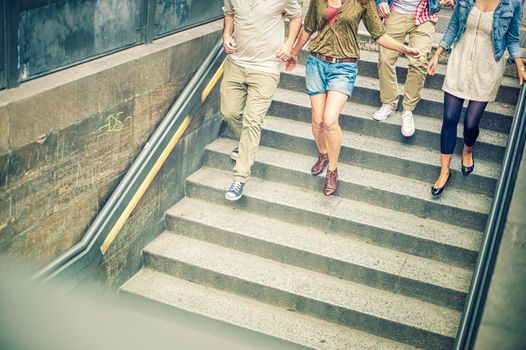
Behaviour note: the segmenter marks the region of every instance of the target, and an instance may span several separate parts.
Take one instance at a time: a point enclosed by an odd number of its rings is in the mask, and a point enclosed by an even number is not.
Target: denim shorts
[[[325,93],[328,91],[334,91],[348,95],[350,97],[352,93],[358,71],[357,63],[348,62],[340,63],[332,63],[324,61],[312,55],[309,55],[306,64],[306,90],[308,95],[313,95]]]

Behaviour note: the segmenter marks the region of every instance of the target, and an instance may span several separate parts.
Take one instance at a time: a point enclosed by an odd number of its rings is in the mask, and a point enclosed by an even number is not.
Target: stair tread
[[[163,257],[172,261],[180,262],[222,275],[229,276],[249,283],[268,287],[349,310],[357,312],[447,337],[454,337],[460,320],[460,313],[451,309],[435,305],[411,298],[348,281],[248,254],[187,237],[170,234],[165,232],[147,246],[144,250],[146,254]]]
[[[338,350],[354,349],[359,350],[391,350],[414,349],[413,347],[349,328],[289,311],[240,296],[199,285],[148,269],[142,269],[121,287],[121,291],[153,300],[157,302],[240,327],[285,340],[314,349],[327,350],[331,349]]]
[[[339,181],[351,183],[415,198],[428,203],[441,203],[445,205],[477,213],[488,214],[492,200],[487,196],[452,188],[447,191],[438,199],[431,197],[429,183],[405,177],[342,163],[338,167]],[[292,170],[310,175],[310,166],[316,161],[315,157],[279,150],[264,146],[260,146],[256,155],[256,161],[277,167]],[[232,149],[238,145],[237,141],[221,137],[206,147],[208,150],[229,155]]]
[[[279,102],[286,103],[302,107],[310,108],[310,101],[308,95],[304,93],[280,88],[275,91],[273,100]],[[362,119],[372,119],[372,116],[378,107],[363,104],[352,101],[348,101],[344,107],[342,114],[351,116]],[[478,142],[483,142],[501,147],[506,147],[508,135],[504,133],[487,129],[481,128],[479,133]],[[441,130],[442,120],[437,118],[414,114],[417,131],[422,130],[434,133],[439,135]],[[388,118],[382,122],[399,126],[402,122],[398,114],[397,116]],[[458,134],[462,136],[463,126],[459,123],[457,130]]]
[[[256,177],[252,177],[244,190],[244,196],[255,198],[264,201],[275,203],[289,207],[299,208],[308,212],[318,213],[349,221],[353,221],[397,232],[402,232],[406,235],[464,248],[471,251],[478,251],[480,239],[474,239],[479,233],[473,230],[427,219],[419,218],[413,215],[379,207],[361,202],[335,197],[326,197],[317,192],[288,185],[262,180]],[[209,187],[222,191],[226,191],[232,179],[232,173],[207,167],[203,167],[188,178],[186,181]]]
[[[505,117],[513,117],[515,110],[515,106],[498,102],[489,102],[485,110],[487,112],[491,112],[496,113]],[[359,75],[358,76],[355,83],[355,88],[365,88],[379,91],[379,80],[376,78],[367,77]],[[443,103],[443,92],[442,90],[427,88],[423,88],[421,94],[421,99],[426,100]],[[298,64],[296,68],[292,71],[284,73],[291,75],[305,77],[305,65]],[[403,91],[403,84],[399,84],[399,91]]]
[[[400,158],[400,160],[408,160],[434,166],[438,166],[440,151],[429,149],[417,145],[403,144],[398,142],[360,134],[344,130],[342,133],[342,146],[366,151],[391,157]],[[303,138],[312,139],[311,125],[307,123],[281,118],[270,116],[266,116],[262,129],[280,133],[285,133],[292,136]],[[500,172],[500,165],[486,160],[477,159],[477,174],[491,179],[497,179]],[[455,157],[452,161],[451,167],[456,168],[460,168],[460,157]]]
[[[244,211],[190,198],[186,198],[167,211],[167,215],[193,221],[205,226],[214,227],[247,237],[288,247],[297,250],[309,252],[335,260],[369,268],[402,277],[462,292],[467,292],[471,276],[471,271],[445,263],[419,257],[349,238],[335,235],[314,228],[287,223],[279,220],[261,216]]]

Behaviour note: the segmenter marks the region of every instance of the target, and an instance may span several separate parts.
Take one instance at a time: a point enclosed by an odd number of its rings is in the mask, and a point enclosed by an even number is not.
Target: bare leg
[[[323,93],[324,94],[319,94],[310,96],[311,107],[312,115],[312,133],[317,145],[320,154],[327,154],[327,147],[324,130],[323,119],[323,115],[327,98],[327,94]]]
[[[452,155],[450,154],[441,154],[440,156],[440,160],[441,168],[439,177],[435,183],[434,186],[436,188],[441,188],[444,186],[448,179],[450,170],[450,165],[452,157]]]
[[[323,118],[324,135],[327,142],[327,148],[329,160],[328,170],[334,171],[337,167],[337,164],[341,147],[341,137],[342,133],[339,124],[339,116],[349,97],[345,94],[333,91],[328,91]]]

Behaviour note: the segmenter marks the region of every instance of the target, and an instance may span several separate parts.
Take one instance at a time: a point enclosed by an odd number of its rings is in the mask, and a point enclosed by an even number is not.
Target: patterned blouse
[[[386,33],[376,8],[375,0],[367,0],[366,4],[362,4],[356,0],[350,0],[343,11],[337,14],[335,25],[325,25],[321,32],[312,41],[308,46],[309,50],[324,55],[339,58],[359,58],[360,50],[358,40],[358,27],[362,18],[366,27],[374,40],[376,40]],[[328,4],[328,0],[311,0],[304,22],[304,27],[305,31],[311,34],[317,31],[324,22],[326,11]]]

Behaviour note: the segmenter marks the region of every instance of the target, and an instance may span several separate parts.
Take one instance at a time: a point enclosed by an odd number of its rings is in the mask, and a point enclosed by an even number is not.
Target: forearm
[[[234,17],[230,15],[225,15],[224,20],[224,28],[223,35],[226,36],[231,36],[234,30]]]
[[[292,47],[297,38],[299,33],[302,26],[302,21],[301,17],[295,17],[290,20],[289,25],[289,33],[287,41],[287,46]]]
[[[445,53],[445,48],[444,48],[441,46],[440,46],[436,49],[434,54],[440,57],[441,56],[444,51]]]
[[[385,48],[397,51],[403,53],[405,53],[407,48],[406,45],[403,44],[397,41],[388,35],[384,34],[379,38],[376,41],[379,45]]]
[[[523,70],[524,66],[524,64],[522,58],[518,57],[514,59],[514,62],[517,68],[517,69],[522,70]]]
[[[292,54],[293,56],[297,56],[300,51],[305,44],[306,44],[309,39],[311,35],[311,34],[307,32],[303,29],[300,34],[297,40],[292,49]]]

